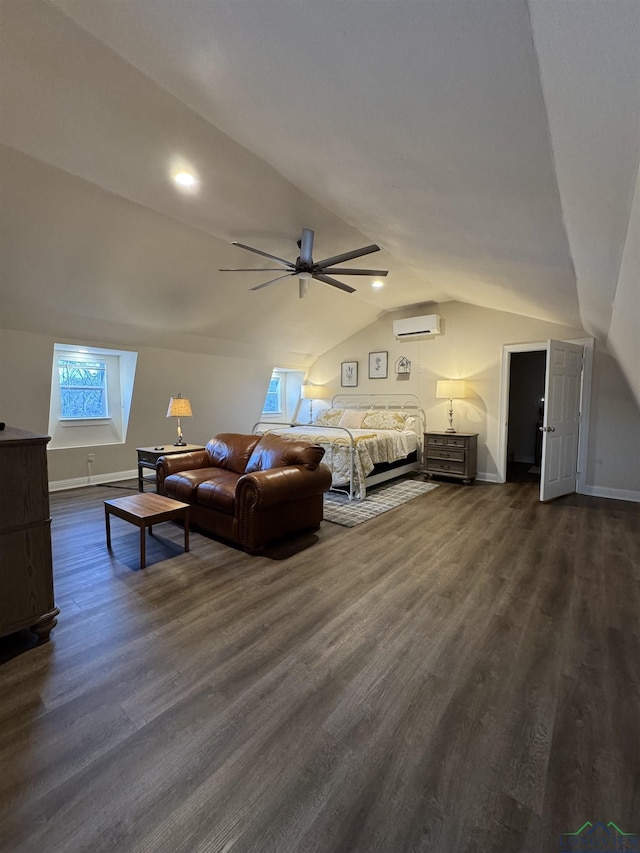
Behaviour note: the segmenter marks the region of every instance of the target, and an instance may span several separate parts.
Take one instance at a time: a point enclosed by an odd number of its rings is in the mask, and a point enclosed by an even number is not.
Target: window
[[[94,447],[125,442],[128,428],[137,359],[137,353],[129,351],[56,343],[53,349],[48,432],[51,438],[48,450],[77,447]]]
[[[287,368],[274,367],[272,371],[268,384],[265,398],[263,403],[262,416],[263,422],[287,422],[295,419],[300,403],[300,389],[304,376],[304,371]]]
[[[263,408],[263,414],[268,415],[277,415],[282,414],[282,398],[281,377],[274,373],[271,378]]]
[[[103,419],[108,417],[107,400],[107,366],[105,361],[101,359],[76,358],[59,356],[58,361],[58,370],[60,394],[60,419]]]

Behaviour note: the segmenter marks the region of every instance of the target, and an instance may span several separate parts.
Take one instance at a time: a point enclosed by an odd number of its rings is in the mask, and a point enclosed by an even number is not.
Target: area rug
[[[438,484],[415,480],[400,479],[392,483],[371,488],[367,492],[366,499],[349,501],[347,495],[331,492],[325,493],[324,508],[324,520],[348,527],[353,527],[405,503],[418,496],[437,488]]]

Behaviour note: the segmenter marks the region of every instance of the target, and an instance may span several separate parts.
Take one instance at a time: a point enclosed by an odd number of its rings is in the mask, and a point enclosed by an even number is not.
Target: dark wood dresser
[[[457,478],[468,484],[477,476],[477,434],[437,432],[429,432],[424,434],[424,473],[429,476],[438,475]]]
[[[57,621],[59,611],[54,602],[49,500],[46,449],[50,437],[7,426],[0,434],[0,637],[27,627],[36,633],[41,640],[46,640]]]

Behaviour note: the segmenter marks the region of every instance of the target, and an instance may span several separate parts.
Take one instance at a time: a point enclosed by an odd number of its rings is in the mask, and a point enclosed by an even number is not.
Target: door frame
[[[511,354],[517,352],[547,351],[547,340],[538,342],[507,344],[502,346],[500,392],[498,430],[497,477],[498,483],[505,483],[507,470],[507,450],[509,403]],[[583,369],[581,386],[580,427],[578,443],[576,493],[586,493],[586,467],[589,433],[589,417],[591,401],[591,382],[593,365],[594,339],[590,337],[577,339],[561,339],[567,342],[583,346]]]

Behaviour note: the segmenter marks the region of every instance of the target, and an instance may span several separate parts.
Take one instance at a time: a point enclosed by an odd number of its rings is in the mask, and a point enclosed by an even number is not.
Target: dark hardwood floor
[[[640,505],[575,496],[540,505],[535,482],[461,485],[442,482],[439,488],[354,529],[324,523],[319,532],[255,558],[193,532],[190,553],[183,553],[182,529],[172,524],[157,526],[147,546],[147,569],[140,571],[138,529],[115,518],[112,523],[113,554],[106,552],[102,500],[128,493],[98,486],[52,496],[56,602],[62,611],[50,643],[35,648],[28,632],[0,640],[0,848],[4,853],[114,851],[245,853],[399,853],[403,851],[502,853],[559,851],[559,835],[598,820],[640,834]]]

